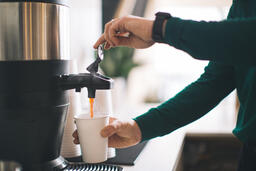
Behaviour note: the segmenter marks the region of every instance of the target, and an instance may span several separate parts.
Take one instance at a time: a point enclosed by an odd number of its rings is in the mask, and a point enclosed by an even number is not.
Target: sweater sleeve
[[[256,18],[252,18],[230,19],[222,21],[216,22],[195,21],[189,20],[183,20],[179,18],[173,17],[168,20],[166,26],[164,41],[168,44],[186,52],[196,59],[207,60],[213,61],[225,64],[233,64],[256,65],[256,55],[255,51],[256,37]]]
[[[206,67],[204,72],[199,79],[188,86],[175,96],[159,106],[150,110],[144,114],[134,119],[140,127],[142,134],[142,140],[147,140],[158,136],[162,136],[171,132],[199,118],[205,114],[213,108],[226,96],[234,89],[233,67],[223,65],[210,62],[208,66]]]

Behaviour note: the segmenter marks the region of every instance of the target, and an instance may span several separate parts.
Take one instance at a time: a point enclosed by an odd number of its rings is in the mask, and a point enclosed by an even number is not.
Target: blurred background
[[[132,118],[145,112],[151,107],[156,106],[168,99],[172,97],[186,86],[197,79],[203,72],[205,67],[209,62],[196,60],[187,54],[167,45],[161,44],[156,44],[149,48],[141,50],[137,50],[121,47],[105,51],[105,58],[101,66],[101,72],[115,79],[115,87],[112,93],[114,115],[123,118]],[[231,4],[231,0],[95,0],[91,1],[87,0],[75,0],[71,2],[71,58],[76,61],[76,66],[79,72],[85,72],[87,66],[94,60],[94,52],[93,45],[103,31],[105,23],[114,18],[129,15],[133,15],[145,17],[151,19],[155,18],[154,14],[159,11],[168,12],[175,16],[185,19],[212,21],[217,21],[225,19]],[[236,93],[234,92],[226,98],[214,109],[207,115],[202,118],[205,124],[211,126],[212,119],[217,120],[217,123],[228,126],[224,129],[232,129],[235,123],[236,117]],[[86,110],[88,106],[87,92],[84,90],[81,97],[82,107]]]

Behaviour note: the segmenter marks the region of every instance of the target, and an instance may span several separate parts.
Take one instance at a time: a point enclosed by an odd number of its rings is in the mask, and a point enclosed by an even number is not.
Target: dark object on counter
[[[178,158],[174,171],[233,171],[237,171],[237,166],[239,158],[239,154],[241,150],[241,142],[235,137],[231,134],[190,134],[185,136],[183,147],[180,152],[180,156]]]

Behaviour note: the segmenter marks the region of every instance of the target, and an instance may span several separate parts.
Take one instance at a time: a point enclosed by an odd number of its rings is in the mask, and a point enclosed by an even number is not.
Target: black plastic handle
[[[99,89],[111,89],[113,86],[114,81],[110,78],[99,74],[97,73],[94,74],[90,73],[82,73],[78,74],[62,75],[58,77],[59,85],[62,89],[67,90],[72,89],[76,89],[77,92],[80,92],[82,87],[83,89],[85,86],[88,90],[88,97],[90,98],[94,98],[95,96],[95,91]]]

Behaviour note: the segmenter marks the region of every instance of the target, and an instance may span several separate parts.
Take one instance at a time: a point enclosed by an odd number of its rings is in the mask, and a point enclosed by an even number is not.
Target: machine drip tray
[[[103,171],[103,170],[106,171],[122,171],[123,169],[122,167],[118,166],[111,165],[105,164],[86,164],[82,162],[71,162],[68,164],[69,165],[60,171]],[[61,170],[57,170],[59,171]]]
[[[145,147],[148,142],[149,141],[145,141],[143,142],[138,144],[134,146],[122,149],[116,149],[116,157],[108,159],[104,164],[122,165],[132,166],[135,165],[135,161],[139,155]],[[69,162],[77,163],[76,162],[82,163],[82,157],[80,156],[72,158],[67,158],[65,159]]]
[[[131,147],[123,149],[116,149],[116,157],[109,160],[103,163],[97,164],[89,164],[82,162],[82,158],[81,156],[73,158],[66,159],[68,162],[68,166],[67,166],[63,169],[60,170],[63,171],[122,171],[123,169],[122,167],[114,165],[116,164],[123,165],[130,165],[130,166],[134,165],[134,163],[136,159],[146,145],[148,141],[146,141]]]

